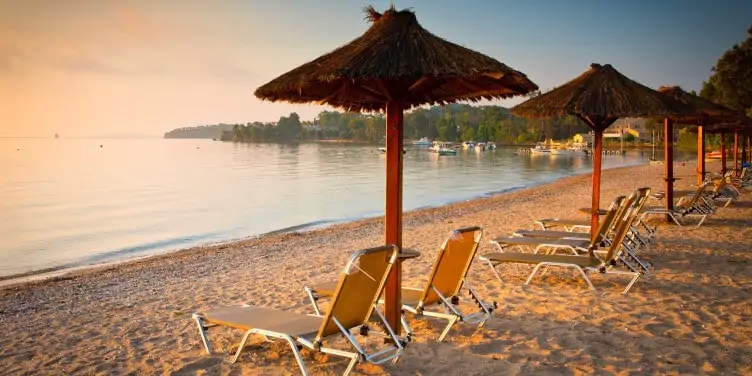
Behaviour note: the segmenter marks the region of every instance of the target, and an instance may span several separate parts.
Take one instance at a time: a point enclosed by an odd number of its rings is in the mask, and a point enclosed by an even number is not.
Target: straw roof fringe
[[[352,111],[372,111],[384,109],[388,101],[401,101],[406,108],[426,104],[445,104],[463,100],[500,99],[526,94],[539,88],[526,75],[488,56],[447,41],[429,32],[419,24],[414,13],[408,10],[396,11],[393,6],[383,13],[378,12],[371,6],[365,8],[366,18],[373,24],[362,36],[337,49],[286,73],[257,89],[254,93],[259,99],[297,103],[315,102]]]
[[[709,134],[732,133],[738,132],[743,133],[752,133],[752,118],[750,118],[738,111],[736,112],[736,116],[719,119],[709,123],[704,128],[704,132]],[[697,133],[698,129],[698,125],[691,125],[684,129],[691,133]]]
[[[555,117],[571,115],[581,118],[592,127],[603,129],[619,118],[626,117],[665,117],[684,116],[690,112],[682,103],[628,78],[608,64],[602,65],[593,63],[589,70],[572,80],[548,92],[528,100],[512,108],[511,112],[519,116],[536,118]]]
[[[705,125],[719,124],[728,122],[738,118],[738,112],[721,105],[684,91],[680,86],[660,86],[658,91],[671,97],[692,109],[695,114],[690,116],[675,118],[675,120],[681,123],[696,125],[701,122]]]

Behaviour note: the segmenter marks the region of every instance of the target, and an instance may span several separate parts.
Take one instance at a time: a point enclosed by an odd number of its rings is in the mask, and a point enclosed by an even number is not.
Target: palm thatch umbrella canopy
[[[734,119],[738,116],[738,112],[721,105],[685,91],[680,86],[660,86],[658,91],[673,98],[678,101],[684,104],[689,110],[695,112],[686,116],[678,116],[673,119],[680,123],[708,126],[714,124],[723,123]]]
[[[365,8],[366,18],[373,24],[362,36],[337,49],[282,75],[257,89],[254,94],[260,99],[296,103],[315,102],[350,111],[377,111],[385,109],[388,101],[400,101],[404,109],[425,104],[446,104],[461,100],[502,99],[527,93],[539,89],[526,75],[488,56],[442,39],[423,28],[418,22],[414,13],[408,10],[396,11],[393,6],[382,14],[370,6]]]
[[[387,118],[386,133],[386,191],[385,242],[402,247],[402,153],[403,135],[402,122],[403,110],[425,104],[445,104],[462,100],[499,99],[526,94],[539,88],[527,76],[488,56],[447,41],[429,32],[419,24],[414,12],[406,10],[397,11],[393,6],[381,14],[370,6],[365,8],[366,18],[373,24],[362,36],[337,49],[282,75],[257,89],[254,95],[263,100],[302,103],[314,102],[351,111],[386,111]],[[390,325],[399,334],[400,314],[400,266],[398,261],[388,279],[385,290],[386,315]]]
[[[667,118],[684,116],[689,113],[684,105],[669,97],[630,79],[619,72],[610,65],[592,64],[590,69],[574,79],[548,92],[528,100],[511,109],[512,113],[519,116],[536,118],[553,117],[560,117],[568,115],[576,116],[588,125],[594,132],[594,156],[593,191],[591,225],[591,233],[594,237],[597,231],[600,189],[600,176],[602,153],[602,132],[620,117],[663,117]]]
[[[705,133],[721,133],[728,127],[740,120],[737,111],[733,110],[721,105],[687,92],[677,86],[660,86],[658,91],[671,97],[684,104],[695,112],[694,116],[687,116],[674,119],[681,123],[697,125],[689,130],[697,133],[697,184],[701,185],[705,178]],[[725,153],[723,166],[725,171]]]

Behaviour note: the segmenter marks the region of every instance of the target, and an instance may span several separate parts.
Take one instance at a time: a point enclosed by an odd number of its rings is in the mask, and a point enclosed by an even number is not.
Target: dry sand
[[[751,198],[745,194],[739,202],[721,210],[700,228],[661,225],[656,242],[643,252],[655,266],[655,277],[640,280],[626,297],[619,294],[626,280],[618,276],[592,277],[601,294],[590,292],[571,272],[552,272],[524,287],[525,269],[505,268],[505,283],[501,285],[481,263],[474,263],[468,278],[482,295],[497,301],[500,309],[482,330],[463,323],[454,328],[443,344],[434,342],[440,327],[436,321],[410,319],[416,330],[415,338],[398,365],[359,365],[355,374],[424,375],[442,374],[567,375],[647,375],[752,374],[752,253]],[[52,280],[7,286],[0,289],[0,326],[3,330],[0,352],[0,375],[49,374],[197,374],[220,375],[295,374],[299,373],[288,348],[255,342],[234,365],[222,361],[238,342],[240,333],[220,330],[214,332],[216,355],[205,355],[190,313],[219,305],[248,303],[311,313],[302,286],[335,278],[352,250],[381,244],[382,224],[376,218],[308,232],[272,236],[229,244],[191,249],[120,265],[75,272]],[[405,246],[422,251],[423,257],[404,263],[406,284],[421,284],[438,247],[452,228],[480,225],[485,231],[480,253],[494,250],[487,241],[520,228],[533,228],[533,219],[552,216],[582,218],[575,209],[590,205],[590,175],[582,175],[536,188],[405,214]],[[602,197],[605,207],[617,194],[627,194],[641,185],[663,190],[662,166],[641,166],[604,171]],[[346,360],[303,352],[312,374],[339,374],[345,369]],[[690,192],[695,165],[676,165],[677,189]]]

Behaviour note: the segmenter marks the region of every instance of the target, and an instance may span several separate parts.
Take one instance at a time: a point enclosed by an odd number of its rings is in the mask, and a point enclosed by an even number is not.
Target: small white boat
[[[541,154],[550,155],[551,149],[550,149],[543,144],[541,143],[537,143],[535,147],[529,149],[532,154]]]
[[[565,148],[553,148],[549,149],[549,154],[552,155],[572,155],[576,153],[574,150]]]
[[[457,150],[452,147],[452,143],[446,142],[435,142],[429,150],[431,152],[437,153],[439,156],[448,155],[457,155]]]
[[[430,147],[432,144],[432,142],[427,139],[429,138],[425,137],[422,137],[421,139],[417,141],[413,141],[412,144],[413,146]]]
[[[465,149],[474,149],[476,145],[476,142],[474,141],[464,141],[462,144],[462,148]]]

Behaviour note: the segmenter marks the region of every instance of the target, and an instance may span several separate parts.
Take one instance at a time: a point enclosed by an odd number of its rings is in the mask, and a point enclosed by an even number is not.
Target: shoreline
[[[291,226],[261,234],[237,239],[232,239],[165,251],[154,254],[145,255],[114,261],[84,265],[53,267],[0,277],[0,290],[20,285],[42,283],[48,281],[65,280],[85,276],[87,272],[96,273],[139,264],[155,262],[175,256],[186,255],[219,248],[253,246],[256,242],[263,243],[267,240],[297,234],[311,234],[315,236],[317,232],[340,231],[354,227],[378,225],[381,220],[382,216],[371,216],[360,219],[323,220]],[[593,172],[586,172],[558,178],[525,187],[515,187],[504,190],[483,193],[468,199],[463,199],[433,206],[426,206],[403,212],[403,221],[420,216],[433,214],[431,212],[456,209],[467,205],[474,206],[484,200],[496,199],[500,196],[517,193],[523,194],[527,191],[545,187],[554,184],[562,184],[569,179],[581,179],[586,176],[589,180]],[[603,171],[638,168],[648,164],[612,167]]]
[[[251,236],[215,241],[191,246],[159,251],[156,253],[97,263],[74,262],[57,266],[32,270],[25,272],[0,276],[0,289],[6,286],[41,281],[52,278],[60,278],[70,273],[99,268],[111,268],[126,263],[140,261],[147,261],[151,258],[169,255],[174,253],[218,246],[240,244],[255,239],[278,235],[294,233],[300,233],[329,228],[340,225],[352,223],[380,219],[381,215],[366,215],[362,217],[356,216],[337,219],[324,219],[290,226]],[[543,186],[557,182],[563,179],[582,176],[592,176],[592,172],[585,172],[557,178],[523,187],[514,187],[481,193],[469,198],[452,200],[434,205],[422,206],[403,213],[403,217],[410,213],[439,208],[452,205],[471,202],[477,200],[512,193]],[[629,166],[620,166],[604,169],[608,170],[639,167],[647,164],[640,164]]]

